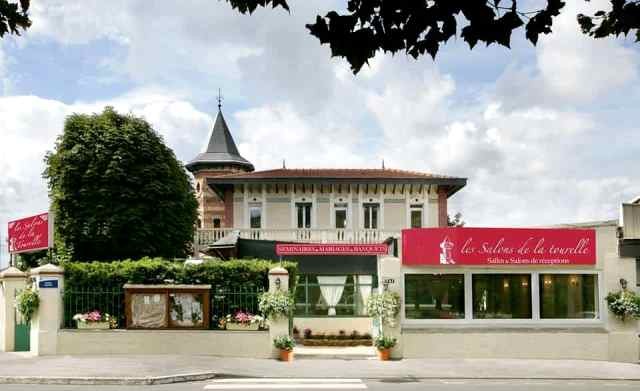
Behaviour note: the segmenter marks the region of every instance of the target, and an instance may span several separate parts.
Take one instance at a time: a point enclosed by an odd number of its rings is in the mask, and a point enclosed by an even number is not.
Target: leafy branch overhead
[[[355,74],[380,51],[394,54],[402,51],[415,58],[428,54],[435,59],[440,47],[453,37],[461,37],[472,49],[479,43],[490,45],[496,43],[510,48],[513,32],[523,27],[526,39],[536,45],[541,34],[550,34],[555,17],[565,10],[565,0],[540,0],[532,1],[516,0],[346,0],[346,11],[331,11],[324,16],[317,16],[314,23],[306,24],[308,31],[323,44],[329,44],[332,55],[345,58],[350,64]],[[576,15],[582,32],[595,38],[633,34],[640,42],[640,0],[610,0],[611,10],[598,10],[592,15]],[[28,15],[29,0],[0,0],[0,38],[6,33],[20,35],[20,29],[25,30],[32,25]],[[289,12],[288,0],[225,0],[236,10],[243,14],[252,13],[258,8],[281,8]]]
[[[564,10],[565,2],[560,0],[538,0],[532,9],[522,9],[523,0],[348,0],[346,12],[331,11],[324,16],[317,16],[315,22],[306,26],[312,35],[318,38],[321,44],[329,44],[333,56],[344,57],[350,64],[355,74],[379,51],[397,53],[402,51],[415,58],[428,54],[435,58],[441,46],[451,38],[459,35],[472,49],[480,42],[488,45],[496,43],[510,48],[512,32],[524,26],[525,38],[536,45],[540,35],[552,33],[553,20]],[[584,33],[595,38],[611,36],[627,35],[631,30],[635,30],[636,40],[640,42],[640,0],[611,0],[612,11],[598,11],[593,16],[577,15],[578,21]],[[274,8],[279,5],[288,10],[288,6],[285,1],[227,0],[240,10],[238,3],[244,3],[246,8],[251,4],[252,10],[263,3],[271,4]]]
[[[25,30],[31,26],[31,21],[28,16],[28,11],[30,4],[30,0],[20,0],[19,2],[6,0],[0,0],[0,37],[3,37],[5,33],[20,35],[20,29]]]

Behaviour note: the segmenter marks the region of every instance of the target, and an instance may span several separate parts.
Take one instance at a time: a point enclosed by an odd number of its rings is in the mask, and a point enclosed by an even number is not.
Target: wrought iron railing
[[[125,303],[123,290],[80,289],[66,290],[62,293],[64,314],[62,327],[67,329],[72,328],[76,328],[76,321],[72,318],[77,314],[85,313],[96,310],[104,314],[109,314],[112,318],[116,320],[116,328],[125,328]]]
[[[248,312],[252,314],[259,314],[258,303],[260,295],[265,291],[262,288],[253,286],[245,287],[240,286],[235,288],[221,287],[212,288],[210,294],[211,305],[210,310],[210,328],[215,329],[220,328],[220,320],[224,318],[228,315],[233,315],[239,311]]]
[[[288,241],[314,243],[343,243],[366,244],[380,243],[390,237],[399,238],[401,234],[401,231],[370,229],[244,229],[222,228],[216,228],[214,229],[198,229],[195,235],[195,243],[200,246],[205,246],[210,245],[230,235],[236,235],[240,238],[246,239]]]

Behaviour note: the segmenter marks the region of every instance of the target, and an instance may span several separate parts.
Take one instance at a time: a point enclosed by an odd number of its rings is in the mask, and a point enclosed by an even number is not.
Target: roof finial
[[[385,162],[383,157],[382,162],[382,170],[385,170]]]
[[[219,88],[217,99],[218,103],[218,107],[219,111],[221,111],[222,101],[223,98],[221,93],[221,89]]]
[[[282,168],[285,169],[286,169],[286,163],[284,158],[282,161]]]

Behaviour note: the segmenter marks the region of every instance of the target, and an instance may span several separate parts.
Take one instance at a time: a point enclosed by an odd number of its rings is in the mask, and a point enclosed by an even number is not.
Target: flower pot
[[[109,329],[110,325],[108,321],[94,322],[89,321],[87,322],[77,321],[77,328],[80,329]]]
[[[285,350],[281,349],[280,352],[280,361],[290,362],[293,361],[294,355],[294,354],[293,350]]]
[[[378,349],[377,352],[378,352],[378,356],[381,361],[386,361],[390,359],[390,357],[391,349]]]
[[[257,323],[246,324],[229,322],[225,325],[226,330],[239,331],[257,331],[259,328],[259,324]]]

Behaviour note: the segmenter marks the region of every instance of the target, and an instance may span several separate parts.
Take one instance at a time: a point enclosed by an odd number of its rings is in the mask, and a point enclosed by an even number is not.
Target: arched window
[[[199,219],[197,219],[197,228],[200,228],[198,229],[202,228],[202,221]]]
[[[197,182],[196,187],[196,192],[198,192],[199,194],[200,190],[200,184],[201,183]]]

